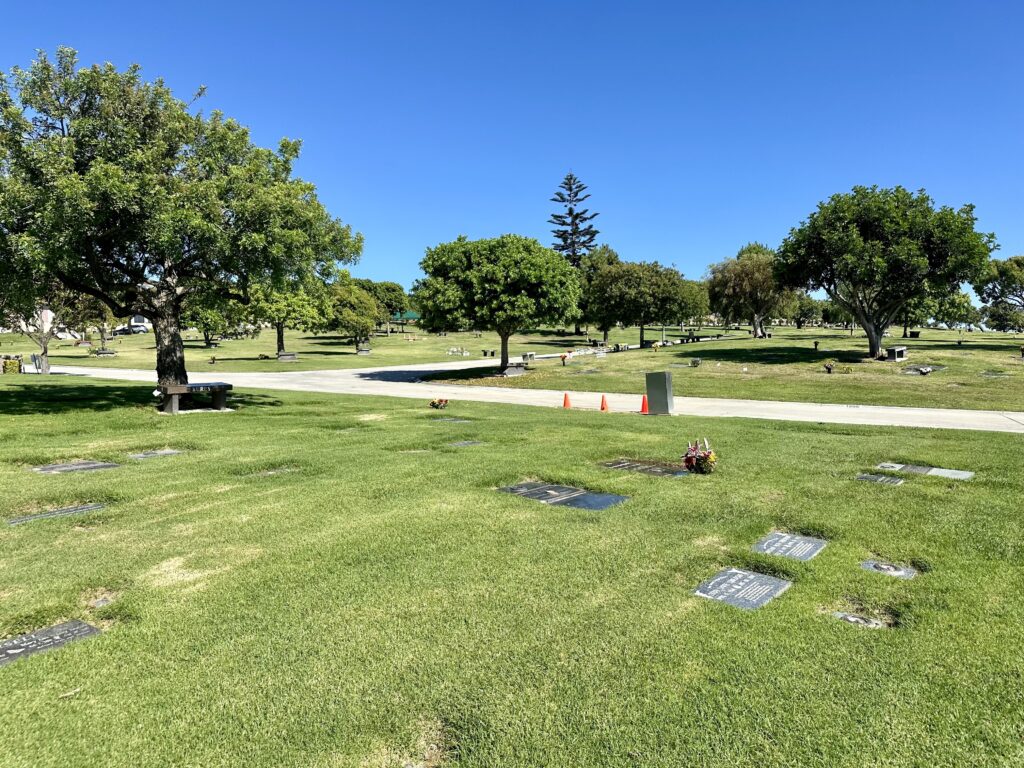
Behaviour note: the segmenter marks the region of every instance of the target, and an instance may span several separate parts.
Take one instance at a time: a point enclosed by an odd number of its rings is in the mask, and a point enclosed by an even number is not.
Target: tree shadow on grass
[[[770,365],[803,364],[823,363],[827,360],[832,359],[846,363],[859,363],[866,359],[866,351],[835,349],[828,351],[824,349],[815,350],[809,347],[779,346],[725,348],[703,345],[706,343],[697,343],[685,346],[683,350],[673,351],[672,356],[683,359],[700,358],[707,361]]]
[[[42,382],[26,384],[18,383],[4,387],[0,401],[0,416],[61,414],[86,411],[103,412],[126,408],[146,407],[155,410],[157,401],[153,394],[153,384],[132,385],[97,383],[69,384],[54,386]],[[282,401],[267,395],[231,392],[229,396],[228,408],[251,407],[275,407],[283,405]],[[205,401],[199,400],[196,407],[205,407]]]

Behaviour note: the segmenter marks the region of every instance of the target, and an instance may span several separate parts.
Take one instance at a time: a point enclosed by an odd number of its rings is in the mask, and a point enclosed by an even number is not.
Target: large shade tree
[[[509,362],[508,341],[513,332],[542,325],[559,323],[577,316],[580,290],[576,273],[566,260],[534,239],[512,234],[507,234],[496,238],[471,241],[464,237],[429,249],[420,265],[426,275],[414,288],[415,299],[423,315],[422,321],[425,327],[435,329],[477,328],[497,332],[501,342],[501,369],[506,370]]]
[[[137,66],[120,72],[110,64],[78,69],[75,51],[61,47],[53,61],[42,55],[27,69],[16,68],[0,85],[0,198],[17,199],[20,214],[0,221],[0,233],[16,236],[20,252],[72,290],[99,298],[118,316],[140,314],[152,320],[156,338],[158,380],[163,384],[187,382],[181,333],[181,313],[191,297],[200,294],[249,303],[253,285],[280,287],[315,271],[318,264],[355,261],[361,251],[361,237],[329,215],[316,198],[314,186],[291,175],[300,143],[284,140],[275,151],[254,146],[246,129],[216,112],[204,117],[176,98],[162,81],[144,82]]]
[[[961,283],[975,281],[984,272],[995,244],[994,235],[976,232],[974,209],[970,204],[955,210],[946,206],[936,208],[924,190],[913,193],[901,187],[890,189],[858,186],[848,193],[834,195],[788,234],[778,253],[777,273],[783,284],[806,289],[823,289],[834,303],[846,309],[867,334],[870,356],[879,356],[883,334],[910,300],[929,295],[937,299],[959,292]]]
[[[601,299],[592,310],[599,328],[605,330],[619,323],[625,326],[639,326],[641,346],[646,341],[645,332],[647,325],[677,322],[688,314],[688,310],[684,308],[685,286],[681,275],[674,268],[662,266],[655,262],[618,262],[597,272],[593,279],[592,292]]]
[[[711,266],[709,270],[708,287],[711,308],[724,319],[733,321],[745,318],[751,323],[753,335],[759,339],[765,336],[764,322],[788,303],[792,303],[793,295],[775,279],[775,252],[767,246],[759,243],[749,243],[738,252],[736,257]]]
[[[989,305],[1008,305],[1019,311],[1024,311],[1024,256],[1019,255],[1003,260],[993,260],[976,284],[976,290],[980,298]]]

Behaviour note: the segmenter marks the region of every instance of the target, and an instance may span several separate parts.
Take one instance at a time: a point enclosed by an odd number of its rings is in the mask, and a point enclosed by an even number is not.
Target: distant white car
[[[140,324],[130,324],[126,325],[120,326],[113,331],[114,336],[132,335],[139,334],[144,334],[150,332],[147,326]]]

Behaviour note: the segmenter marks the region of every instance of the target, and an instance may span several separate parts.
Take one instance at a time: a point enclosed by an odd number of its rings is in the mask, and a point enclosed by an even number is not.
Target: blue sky
[[[425,248],[463,234],[479,238],[514,231],[550,243],[551,194],[569,168],[589,184],[601,238],[630,260],[659,260],[695,277],[752,239],[776,245],[822,198],[860,183],[925,189],[941,204],[975,203],[982,230],[996,232],[1003,257],[1024,252],[1024,102],[1024,61],[1019,53],[1024,7],[1012,2],[719,2],[715,3],[571,2],[209,2],[52,2],[6,7],[0,67],[29,64],[36,48],[76,47],[84,62],[140,63],[149,78],[161,76],[185,99],[205,83],[204,110],[220,109],[251,127],[255,141],[273,146],[282,135],[304,140],[299,174],[316,183],[329,210],[366,236],[366,248],[354,275],[413,283]]]

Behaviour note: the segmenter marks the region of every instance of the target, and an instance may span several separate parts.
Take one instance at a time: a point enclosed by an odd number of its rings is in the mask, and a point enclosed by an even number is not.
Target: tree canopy
[[[759,243],[749,243],[738,252],[736,257],[711,266],[709,270],[708,287],[711,308],[725,320],[734,321],[743,318],[749,320],[756,338],[765,336],[764,321],[779,309],[784,302],[793,299],[791,294],[775,278],[775,252],[767,246]]]
[[[1004,304],[1014,307],[1019,311],[1024,311],[1024,256],[1019,255],[1003,260],[994,260],[983,274],[976,287],[979,297],[986,303],[992,305]]]
[[[496,238],[471,241],[465,237],[428,249],[421,265],[426,277],[417,282],[413,293],[423,315],[422,324],[431,329],[456,329],[469,327],[497,332],[501,340],[501,369],[508,368],[508,338],[516,331],[545,324],[559,323],[577,316],[580,290],[575,270],[558,254],[530,238],[508,233]]]
[[[190,297],[209,296],[249,303],[254,285],[278,287],[315,271],[318,265],[357,260],[363,239],[329,215],[316,198],[314,186],[291,175],[300,143],[283,139],[276,151],[253,146],[246,129],[215,111],[209,117],[194,113],[159,80],[144,83],[137,65],[120,72],[109,64],[78,69],[75,51],[61,47],[53,62],[43,54],[27,69],[14,68],[11,77],[0,79],[0,195],[17,205],[0,204],[0,231],[16,240],[18,252],[68,288],[101,299],[118,317],[139,313],[153,322],[157,346],[157,372],[161,384],[187,381],[180,330],[180,312]]]
[[[846,309],[867,333],[871,357],[880,355],[882,334],[894,321],[908,301],[929,294],[937,298],[959,292],[961,283],[974,281],[985,270],[991,251],[995,248],[994,235],[976,232],[973,206],[935,208],[931,199],[923,190],[914,194],[901,187],[891,189],[857,186],[849,193],[834,195],[788,234],[779,251],[776,271],[781,283],[797,288],[825,290],[832,301]]]
[[[554,213],[548,221],[557,227],[551,231],[555,237],[554,250],[561,252],[572,266],[578,268],[584,255],[592,249],[599,231],[590,222],[599,215],[579,206],[591,196],[586,191],[587,187],[570,171],[565,177],[551,200],[563,206],[564,212]]]

